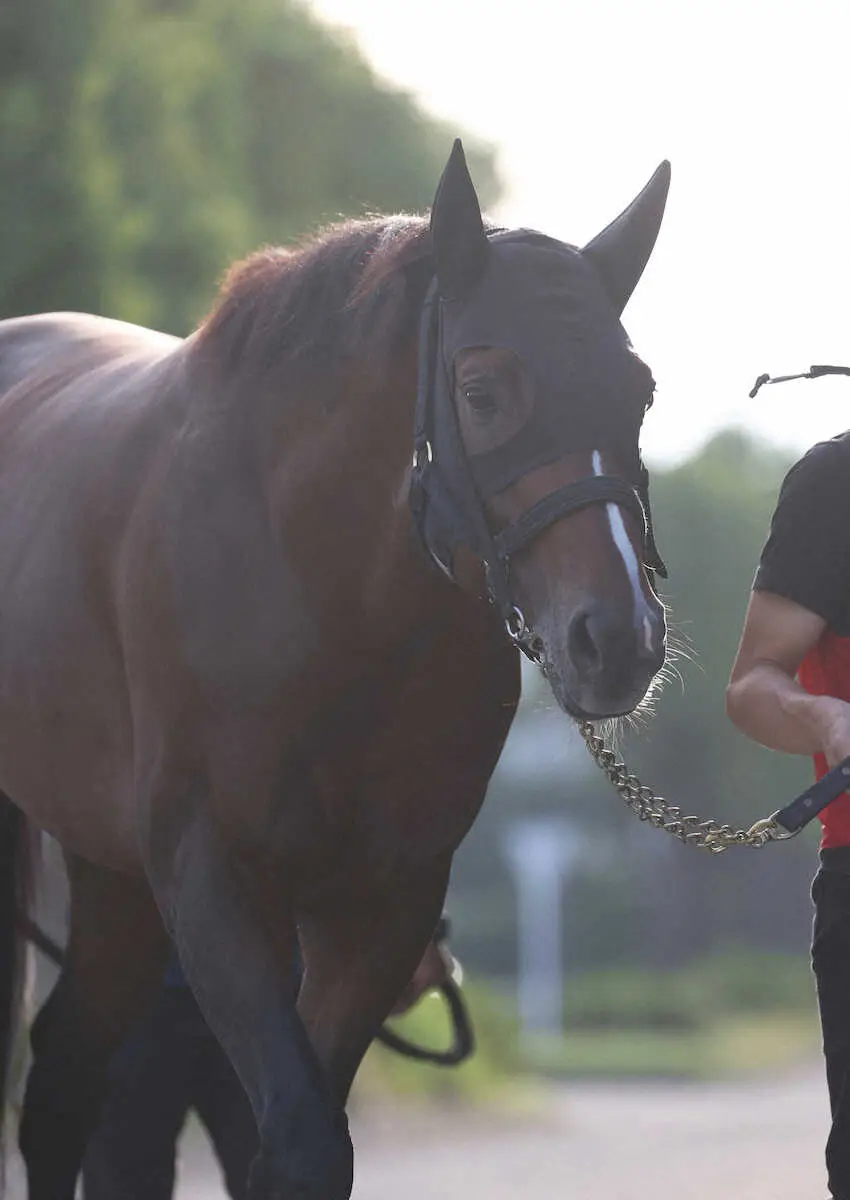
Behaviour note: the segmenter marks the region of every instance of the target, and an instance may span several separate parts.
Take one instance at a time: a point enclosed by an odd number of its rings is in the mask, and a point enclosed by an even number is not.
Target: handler
[[[188,1115],[194,1109],[205,1128],[221,1168],[227,1193],[234,1200],[245,1200],[250,1165],[260,1149],[257,1128],[247,1096],[228,1059],[206,1022],[175,958],[168,967],[163,985],[148,1015],[115,1055],[110,1070],[110,1091],[97,1128],[87,1148],[82,1174],[84,1200],[171,1200],[174,1190],[177,1144]],[[403,1014],[427,992],[444,984],[456,964],[437,932],[391,1015]],[[299,972],[293,970],[293,989],[297,991]]]
[[[850,431],[813,447],[786,475],[759,564],[740,643],[727,692],[727,710],[732,720],[745,735],[775,750],[814,756],[818,778],[850,754]],[[811,889],[815,906],[812,957],[817,986],[832,1122],[825,1150],[830,1193],[834,1200],[850,1200],[850,797],[845,793],[822,812],[823,833],[819,867]]]

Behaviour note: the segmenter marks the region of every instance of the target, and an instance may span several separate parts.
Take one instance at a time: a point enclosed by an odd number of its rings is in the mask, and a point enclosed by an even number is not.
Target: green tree
[[[23,0],[0,5],[0,250],[0,316],[37,310],[48,304],[54,308],[93,308],[98,304],[99,234],[85,200],[85,185],[77,169],[71,116],[98,21],[101,0]]]
[[[339,216],[427,208],[455,132],[423,113],[410,96],[378,79],[355,45],[290,0],[91,0],[8,0],[0,9],[0,212],[3,252],[0,256],[0,316],[61,307],[87,309],[183,333],[190,329],[210,304],[214,282],[230,262],[264,242],[285,242]],[[472,166],[485,201],[494,199],[497,185],[491,151],[472,145]]]

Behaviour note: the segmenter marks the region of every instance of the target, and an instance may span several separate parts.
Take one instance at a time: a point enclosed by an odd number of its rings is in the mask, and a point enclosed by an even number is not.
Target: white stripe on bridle
[[[643,635],[645,648],[651,652],[652,648],[653,628],[648,605],[641,586],[641,567],[633,545],[626,531],[620,506],[609,502],[605,506],[613,541],[623,560],[635,601],[635,630]],[[592,467],[595,475],[605,475],[600,452],[594,450],[592,456]]]

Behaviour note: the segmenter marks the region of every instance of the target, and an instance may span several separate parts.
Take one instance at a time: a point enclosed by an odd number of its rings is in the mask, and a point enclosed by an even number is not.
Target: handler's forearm
[[[747,736],[774,750],[805,755],[812,755],[825,750],[830,730],[838,717],[846,717],[847,704],[829,696],[814,696],[808,693],[791,677],[779,667],[767,662],[752,667],[747,673],[729,684],[726,695],[728,715],[735,725]]]

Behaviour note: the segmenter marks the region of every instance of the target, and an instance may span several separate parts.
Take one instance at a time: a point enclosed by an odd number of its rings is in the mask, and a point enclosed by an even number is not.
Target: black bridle
[[[666,570],[655,545],[648,503],[648,474],[641,463],[638,485],[613,475],[588,476],[557,489],[535,504],[513,523],[493,533],[466,455],[452,396],[452,382],[441,349],[442,301],[434,278],[426,294],[420,319],[418,385],[414,424],[414,445],[410,489],[410,505],[416,530],[432,559],[452,581],[454,549],[465,543],[483,563],[489,598],[502,615],[508,635],[532,661],[540,662],[542,646],[513,597],[510,579],[510,558],[532,542],[546,528],[566,516],[598,503],[614,503],[632,513],[640,527],[646,567],[666,578]]]

